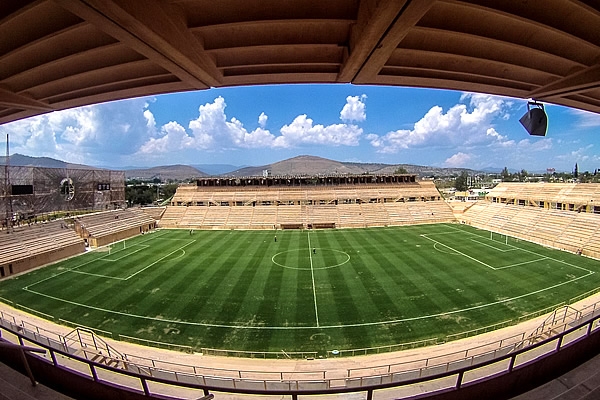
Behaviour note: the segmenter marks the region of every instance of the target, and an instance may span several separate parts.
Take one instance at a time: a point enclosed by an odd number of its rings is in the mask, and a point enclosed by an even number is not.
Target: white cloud
[[[506,145],[510,143],[507,137],[498,133],[492,125],[494,118],[504,118],[507,109],[511,103],[500,97],[481,94],[462,94],[461,101],[469,100],[469,105],[463,103],[454,105],[445,114],[441,106],[434,106],[418,121],[414,125],[412,129],[402,129],[390,132],[381,136],[371,134],[366,137],[380,153],[396,153],[403,149],[431,146],[453,146],[462,145],[467,146]]]
[[[464,167],[469,166],[472,162],[475,157],[471,154],[467,154],[459,152],[446,159],[444,163],[445,167],[453,167],[455,168],[460,167]]]
[[[263,112],[262,112],[259,117],[258,120],[259,126],[262,128],[264,128],[266,125],[268,118],[268,116]]]
[[[199,117],[189,123],[189,128],[193,134],[196,149],[221,148],[229,148],[233,147],[244,148],[267,147],[271,146],[275,140],[275,136],[261,126],[253,131],[249,132],[245,129],[241,121],[233,117],[229,122],[225,113],[226,104],[223,97],[219,96],[212,102],[199,107]],[[266,124],[267,117],[263,112],[259,117],[259,124]]]
[[[234,117],[227,121],[227,117],[225,112],[226,104],[223,97],[218,97],[211,103],[207,103],[199,107],[198,117],[190,122],[188,127],[191,133],[187,133],[180,125],[177,129],[162,129],[158,137],[149,139],[140,149],[140,153],[146,154],[159,152],[164,153],[183,149],[210,150],[215,150],[239,148],[291,148],[304,145],[357,146],[363,129],[351,124],[335,124],[326,126],[315,123],[304,114],[298,116],[289,124],[282,127],[278,137],[265,128],[268,117],[263,111],[258,118],[259,127],[251,131],[247,130],[241,121]],[[152,120],[151,115],[145,115],[148,121]]]
[[[575,115],[577,118],[575,125],[580,128],[587,128],[600,127],[600,114],[577,109],[570,109],[571,114]]]
[[[340,119],[345,122],[360,121],[366,121],[366,106],[364,102],[366,99],[368,97],[364,94],[360,96],[348,96],[346,99],[346,103],[342,109],[340,113]]]
[[[159,138],[151,138],[141,146],[139,152],[144,154],[163,153],[173,151],[181,150],[193,147],[194,143],[194,139],[187,134],[184,127],[183,127],[176,122],[169,122],[161,128],[163,136]]]
[[[590,144],[584,147],[581,147],[568,153],[559,155],[557,157],[558,159],[567,161],[584,162],[590,160],[590,155],[586,153],[593,148],[593,144]]]
[[[283,126],[280,130],[282,136],[276,138],[276,143],[281,147],[292,147],[304,144],[309,144],[330,145],[337,146],[341,145],[352,146],[357,146],[362,133],[362,129],[355,125],[343,124],[335,124],[326,126],[318,124],[313,126],[313,120],[309,118],[304,114],[296,117],[291,124]]]
[[[114,160],[129,154],[147,139],[154,121],[152,114],[147,109],[148,99],[133,99],[131,100],[114,102],[58,111],[0,125],[0,134],[10,133],[11,153],[21,153],[29,155],[53,157],[71,162],[101,165],[112,164]]]

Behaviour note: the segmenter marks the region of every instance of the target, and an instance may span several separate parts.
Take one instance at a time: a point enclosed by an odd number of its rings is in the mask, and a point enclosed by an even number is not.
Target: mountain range
[[[399,168],[404,168],[408,173],[420,176],[448,176],[457,175],[464,171],[474,174],[482,172],[463,168],[442,168],[409,164],[393,164],[342,162],[309,155],[302,155],[293,158],[259,166],[239,167],[224,164],[180,165],[159,166],[148,168],[129,167],[124,169],[127,179],[137,179],[148,180],[158,178],[162,180],[174,180],[178,181],[210,176],[242,177],[247,176],[262,176],[264,170],[268,170],[272,176],[283,175],[305,175],[362,174],[392,174]],[[70,163],[46,157],[32,157],[14,153],[10,158],[10,166],[30,166],[54,168],[101,169],[96,167]],[[0,157],[0,164],[5,165],[5,157]]]

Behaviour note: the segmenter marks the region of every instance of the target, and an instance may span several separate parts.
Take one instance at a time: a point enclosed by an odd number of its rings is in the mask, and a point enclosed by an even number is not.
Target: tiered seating
[[[149,216],[155,220],[158,221],[162,218],[162,216],[166,209],[166,207],[145,207],[141,209],[141,210]]]
[[[214,207],[207,207],[205,215],[203,220],[200,226],[206,229],[213,229],[225,226],[231,207],[221,207],[218,206]]]
[[[365,227],[366,223],[362,211],[362,204],[338,204],[339,226],[343,228],[346,227],[350,228],[361,227]]]
[[[161,219],[158,225],[162,227],[174,228],[178,227],[179,223],[182,219],[185,214],[187,207],[175,206],[168,206],[163,214]]]
[[[305,214],[304,210],[306,206],[277,206],[277,224],[305,224]]]
[[[396,202],[394,203],[384,203],[384,207],[387,211],[390,222],[390,225],[403,225],[414,224],[414,220],[411,213],[408,210],[407,203],[401,202]]]
[[[425,203],[431,212],[431,216],[432,222],[455,222],[456,220],[452,208],[444,201],[429,201]]]
[[[485,199],[500,198],[506,199],[506,202],[518,203],[518,200],[524,200],[526,205],[534,204],[539,205],[541,201],[554,204],[559,203],[568,204],[572,204],[576,207],[582,205],[595,204],[600,204],[600,185],[596,184],[582,183],[528,183],[502,182],[487,194]]]
[[[229,211],[227,220],[225,224],[226,228],[237,229],[249,229],[252,219],[252,212],[257,207],[241,207],[229,207]]]
[[[277,223],[277,218],[278,206],[269,206],[265,207],[252,207],[252,212],[250,226],[253,229],[271,229],[275,227]]]
[[[337,208],[333,203],[329,205],[322,205],[308,206],[306,207],[307,213],[307,219],[308,223],[316,224],[323,223],[334,223],[339,227],[339,220]]]
[[[8,265],[19,262],[21,265],[18,269],[15,265],[14,273],[41,265],[68,256],[83,252],[85,248],[83,241],[72,228],[67,227],[66,223],[62,221],[54,221],[52,222],[37,224],[30,226],[16,227],[9,233],[3,230],[0,234],[0,265]],[[26,259],[31,261],[25,264],[21,262]],[[5,270],[5,274],[11,273],[10,270]]]
[[[571,222],[573,216],[568,213],[556,210],[545,210],[536,222],[535,226],[529,231],[529,235],[536,238],[538,243],[549,246],[554,245],[558,233],[563,231]]]
[[[193,228],[200,227],[202,224],[207,212],[210,207],[195,207],[192,206],[188,207],[177,207],[183,210],[183,213],[180,219],[177,223],[178,227],[187,228]]]
[[[386,210],[382,203],[368,203],[360,205],[362,210],[365,223],[368,226],[386,226],[390,225],[390,220],[389,215]]]
[[[320,226],[351,227],[380,226],[420,223],[446,222],[455,220],[451,208],[442,200],[433,182],[426,181],[421,183],[367,184],[280,186],[267,187],[261,186],[244,187],[204,186],[184,186],[178,189],[171,206],[167,210],[162,217],[161,226],[165,227],[226,228],[238,228],[269,229],[284,225]],[[185,209],[177,213],[173,208]],[[185,208],[174,204],[190,205]]]
[[[600,222],[600,218],[588,218],[592,215],[588,214],[574,213],[575,214],[568,225],[561,231],[555,243],[557,247],[573,251],[583,250],[589,243],[593,237],[595,232],[598,228]]]
[[[98,213],[77,217],[75,221],[75,227],[80,236],[87,239],[91,246],[100,246],[105,244],[141,233],[154,228],[155,224],[155,220],[139,209],[124,209]]]
[[[513,206],[508,208],[515,211],[509,223],[505,223],[503,226],[505,232],[510,235],[522,238],[526,238],[530,229],[534,229],[535,225],[540,218],[539,214],[542,210],[535,207],[517,207]]]
[[[475,226],[530,240],[541,244],[600,258],[600,239],[597,235],[600,231],[600,215],[588,212],[600,199],[600,185],[594,184],[527,184],[505,183],[500,185],[491,192],[487,200],[505,198],[509,204],[480,202],[464,212],[465,220]],[[546,208],[557,203],[570,205],[561,209]],[[528,197],[536,200],[531,202],[522,202]]]

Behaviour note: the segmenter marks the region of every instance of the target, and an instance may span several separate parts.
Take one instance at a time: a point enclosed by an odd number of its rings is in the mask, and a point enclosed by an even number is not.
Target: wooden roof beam
[[[33,110],[45,112],[52,111],[55,109],[51,105],[13,92],[4,88],[0,87],[0,105],[23,110]]]
[[[146,0],[142,2],[132,2],[124,0],[54,0],[62,7],[75,14],[172,73],[184,82],[188,83],[192,88],[203,89],[214,86],[219,86],[222,78],[221,74],[194,35],[188,30],[183,16],[178,13],[176,7],[156,0]]]
[[[337,79],[338,82],[351,82],[355,77],[368,58],[375,49],[386,32],[392,24],[408,0],[399,1],[393,0],[385,0],[381,1],[371,0],[363,0],[360,4],[356,23],[352,29],[348,46],[348,54],[342,66]]]
[[[574,94],[576,94],[600,87],[600,64],[598,64],[577,72],[537,89],[530,92],[529,97],[539,99],[546,97],[567,96]]]
[[[361,67],[352,83],[360,84],[363,83],[367,84],[374,81],[376,77],[399,44],[408,33],[429,10],[436,0],[414,0],[406,2],[403,8],[392,23],[393,25],[386,31]]]

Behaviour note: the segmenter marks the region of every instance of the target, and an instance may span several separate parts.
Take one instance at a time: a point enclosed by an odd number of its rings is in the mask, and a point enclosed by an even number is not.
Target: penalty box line
[[[178,248],[157,260],[145,267],[132,274],[125,278],[124,279],[124,280],[128,280],[156,264],[172,255],[173,254],[196,242],[195,238],[194,240],[192,240],[188,243]]]
[[[520,249],[516,247],[511,245],[506,245],[510,248],[508,249],[502,249],[497,247],[481,241],[476,239],[471,239],[471,241],[475,242],[488,247],[492,248],[497,251],[502,252],[508,252],[517,250]]]
[[[453,251],[458,254],[459,254],[480,264],[483,265],[488,268],[494,270],[498,269],[486,263],[466,254],[455,249],[445,244],[428,237],[427,234],[421,234],[420,236],[435,243],[445,247]]]
[[[538,256],[542,259],[546,259],[560,263],[586,272],[587,274],[586,276],[590,275],[595,274],[595,271],[590,270],[567,262],[563,260],[559,260],[552,257],[545,256],[536,252],[526,249],[511,244],[507,246],[509,246],[519,250],[525,252]],[[468,232],[463,229],[452,227],[452,229],[462,233],[467,234],[481,238],[482,236],[472,232]],[[536,242],[530,242],[535,243]]]
[[[115,262],[127,257],[128,257],[146,248],[150,247],[149,245],[135,244],[130,246],[130,248],[133,247],[141,247],[120,257],[114,259],[110,258],[110,259],[105,256],[98,259],[99,260],[110,262]],[[111,253],[112,254],[117,254],[126,250],[127,249],[120,249],[118,250]]]
[[[23,290],[31,291],[29,288],[44,282],[55,278],[59,276],[69,272],[99,277],[116,280],[127,280],[153,265],[189,245],[197,241],[194,239],[185,245],[177,249],[170,253],[153,263],[139,271],[125,278],[110,276],[101,274],[97,274],[88,272],[80,271],[78,269],[92,263],[100,260],[105,261],[108,261],[103,259],[104,256],[92,259],[74,267],[70,268],[48,277],[40,280],[29,285],[24,287]],[[149,241],[153,239],[157,239],[166,234],[167,233],[163,233],[163,234],[150,239],[144,240],[142,243]],[[139,246],[142,244],[138,243],[133,246]],[[175,240],[187,240],[185,239],[172,239]],[[150,247],[148,244],[146,247]]]
[[[540,258],[519,263],[508,265],[501,267],[494,267],[486,263],[466,254],[455,249],[445,244],[428,237],[426,234],[421,235],[421,236],[435,243],[440,245],[445,247],[463,256],[483,265],[495,271],[533,263],[551,258],[547,257],[537,254]],[[499,251],[504,252],[517,250],[521,250],[515,246],[513,250],[501,250],[497,249],[493,246],[489,246]],[[476,240],[472,239],[474,241],[481,244],[485,245],[485,243],[482,243]]]

